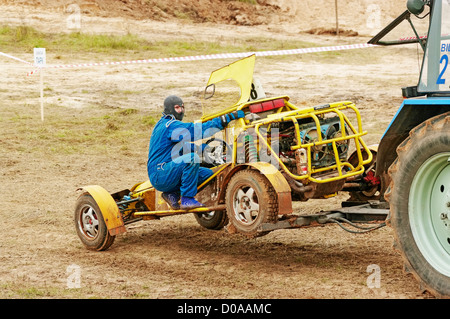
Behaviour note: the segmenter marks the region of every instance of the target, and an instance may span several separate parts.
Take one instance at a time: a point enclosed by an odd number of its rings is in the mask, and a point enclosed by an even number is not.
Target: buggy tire
[[[448,112],[425,121],[412,130],[409,136],[397,149],[398,156],[390,168],[389,172],[391,183],[385,195],[390,205],[390,216],[388,223],[393,227],[395,240],[394,246],[400,253],[404,261],[406,270],[412,273],[419,282],[422,289],[428,291],[437,297],[444,298],[450,297],[450,156],[450,113]]]
[[[103,251],[108,249],[113,243],[115,239],[115,236],[110,235],[100,209],[93,197],[88,193],[83,193],[78,199],[76,203],[74,218],[76,231],[81,241],[85,247],[91,250]]]
[[[211,212],[194,214],[195,218],[199,225],[200,225],[205,228],[212,230],[219,230],[221,229],[228,224],[228,217],[226,213],[226,211],[213,211]]]
[[[259,171],[250,169],[244,169],[233,175],[228,184],[226,192],[226,211],[231,224],[238,233],[251,237],[257,237],[267,234],[268,232],[259,231],[259,227],[264,223],[273,223],[277,221],[278,215],[278,199],[274,189],[270,183]]]

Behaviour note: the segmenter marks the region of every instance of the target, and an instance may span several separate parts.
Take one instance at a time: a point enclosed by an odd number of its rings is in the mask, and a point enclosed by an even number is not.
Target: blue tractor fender
[[[396,150],[399,145],[409,136],[409,132],[415,127],[430,118],[450,111],[450,97],[427,97],[423,98],[405,99],[397,112],[391,121],[380,141],[377,155],[376,172],[376,176],[384,176],[393,162],[394,162],[397,156]]]

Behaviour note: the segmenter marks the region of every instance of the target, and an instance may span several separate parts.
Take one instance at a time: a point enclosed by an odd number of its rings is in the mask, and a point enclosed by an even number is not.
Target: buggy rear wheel
[[[251,237],[260,236],[268,233],[266,232],[259,232],[258,229],[264,223],[276,222],[278,215],[278,204],[277,195],[274,189],[267,179],[258,171],[254,170],[246,169],[236,173],[231,179],[228,185],[226,193],[227,212],[230,222],[238,232]]]
[[[113,243],[116,237],[110,235],[106,225],[101,211],[93,197],[88,193],[83,193],[78,199],[76,204],[74,217],[76,230],[81,241],[88,249],[100,251],[107,250]]]

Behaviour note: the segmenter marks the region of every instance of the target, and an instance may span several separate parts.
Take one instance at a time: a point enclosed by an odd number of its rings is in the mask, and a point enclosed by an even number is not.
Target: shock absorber
[[[254,137],[250,134],[246,134],[244,138],[245,152],[246,158],[248,162],[258,162],[258,155]]]

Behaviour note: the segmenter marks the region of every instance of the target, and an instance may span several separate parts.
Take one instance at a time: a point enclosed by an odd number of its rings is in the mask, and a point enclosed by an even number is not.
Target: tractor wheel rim
[[[410,190],[408,206],[409,218],[412,233],[419,249],[424,257],[432,267],[446,276],[450,276],[450,270],[448,266],[450,263],[450,152],[444,152],[435,155],[424,162],[419,169],[412,182]]]
[[[95,211],[91,206],[87,205],[83,207],[82,206],[79,222],[78,221],[80,231],[89,239],[95,239],[98,233],[98,225],[99,225],[97,213]]]
[[[233,198],[233,203],[234,215],[237,221],[242,224],[248,226],[252,225],[256,220],[259,214],[259,201],[255,191],[252,187],[245,186],[238,189]]]

